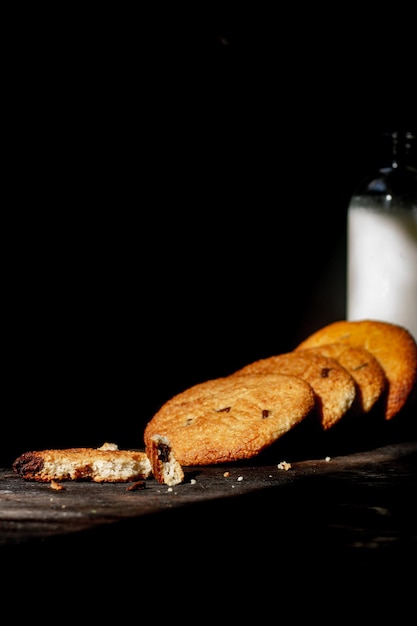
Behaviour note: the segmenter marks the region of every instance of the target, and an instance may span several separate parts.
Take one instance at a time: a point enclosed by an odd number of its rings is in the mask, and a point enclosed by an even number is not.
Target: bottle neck
[[[415,165],[415,134],[409,131],[405,132],[396,131],[390,133],[391,149],[391,166],[394,170],[407,167],[408,166],[413,166],[413,161]]]
[[[417,207],[417,170],[415,156],[415,140],[416,134],[411,132],[392,132],[383,134],[383,150],[380,161],[384,165],[364,179],[351,199],[351,205],[368,206],[375,206],[384,211],[402,209],[415,211]]]

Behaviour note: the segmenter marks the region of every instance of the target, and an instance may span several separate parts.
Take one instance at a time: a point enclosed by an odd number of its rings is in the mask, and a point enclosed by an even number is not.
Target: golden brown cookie
[[[345,368],[335,360],[319,354],[295,352],[289,352],[262,359],[251,363],[234,373],[233,376],[244,374],[267,373],[277,373],[297,376],[310,384],[316,396],[316,409],[318,413],[322,428],[326,430],[331,427],[345,415],[352,405],[356,394],[356,388],[355,381]]]
[[[417,344],[409,331],[403,327],[387,322],[376,320],[362,320],[354,321],[340,320],[321,328],[310,335],[297,346],[296,350],[337,342],[354,347],[363,347],[373,354],[383,368],[388,384],[384,413],[386,421],[392,419],[405,405],[417,382]]]
[[[98,482],[124,482],[148,478],[152,470],[150,461],[145,452],[132,450],[119,450],[116,444],[105,443],[101,448],[81,448],[51,449],[25,452],[16,459],[12,465],[13,471],[26,480],[31,480],[39,482],[49,482],[53,480],[80,480]]]
[[[231,376],[205,381],[185,390],[167,401],[151,419],[145,427],[144,438],[146,449],[152,446],[152,436],[157,435],[168,437],[177,461],[183,466],[201,465],[221,463],[251,458],[258,454],[299,423],[312,411],[315,405],[315,397],[311,386],[300,378],[278,374],[253,374],[253,375]]]
[[[352,405],[353,413],[358,415],[368,413],[383,395],[388,386],[388,383],[383,369],[378,360],[367,350],[361,347],[354,347],[341,343],[334,343],[310,348],[304,348],[303,351],[311,352],[335,359],[349,372],[354,379],[357,386],[354,404]],[[299,348],[298,353],[303,349]]]

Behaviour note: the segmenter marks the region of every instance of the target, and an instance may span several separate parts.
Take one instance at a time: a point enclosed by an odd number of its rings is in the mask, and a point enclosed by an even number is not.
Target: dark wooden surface
[[[122,610],[130,611],[135,597],[158,603],[164,597],[173,610],[189,611],[189,598],[196,598],[206,613],[216,620],[224,603],[243,618],[248,603],[268,614],[268,607],[259,601],[279,592],[279,608],[290,608],[294,615],[327,615],[318,597],[337,599],[345,614],[378,615],[395,608],[397,617],[415,609],[413,569],[417,560],[417,438],[408,416],[406,429],[389,426],[375,436],[328,439],[316,445],[305,441],[304,450],[289,441],[255,461],[226,466],[185,468],[185,482],[171,489],[150,478],[143,489],[129,490],[130,484],[65,483],[62,491],[54,491],[50,485],[23,481],[8,468],[0,469],[0,556],[5,585],[25,590],[37,602],[63,585],[76,604],[69,602],[65,609],[76,614],[81,598],[90,605],[92,613],[107,615],[106,604],[116,597],[123,599]],[[102,585],[99,598],[90,592],[93,581]],[[278,468],[280,460],[292,463],[288,470]],[[299,604],[298,595],[305,599]]]
[[[341,485],[356,485],[358,493],[365,484],[405,486],[416,477],[409,466],[413,460],[417,466],[417,442],[403,442],[349,455],[293,462],[288,470],[279,468],[277,463],[270,465],[211,466],[200,468],[185,468],[185,479],[183,483],[171,488],[151,478],[138,484],[135,490],[135,483],[101,484],[89,482],[71,482],[61,483],[64,489],[57,491],[48,484],[25,481],[7,469],[0,469],[0,545],[37,541],[71,534],[128,519],[135,520],[139,529],[142,516],[160,514],[177,509],[186,509],[200,502],[218,508],[220,499],[227,499],[239,506],[238,499],[253,495],[269,500],[272,512],[279,503],[280,494],[291,489],[296,493],[310,490],[325,493],[332,481]],[[374,543],[387,541],[382,530],[378,538],[364,528],[367,537],[352,534],[350,544],[361,542],[368,549]],[[349,526],[353,502],[339,502],[340,524],[346,514],[345,528]],[[374,523],[391,512],[375,509],[375,503],[369,502],[365,507],[369,517],[374,509]],[[288,508],[286,515],[291,517],[292,511]],[[321,499],[317,492],[317,502]]]
[[[411,508],[408,512],[407,504],[415,500],[414,492],[417,488],[417,445],[409,413],[405,419],[406,428],[393,430],[391,425],[379,429],[379,434],[361,438],[359,424],[350,429],[349,438],[344,431],[334,435],[306,441],[313,431],[296,431],[259,457],[235,464],[200,467],[185,467],[185,482],[172,488],[158,483],[153,477],[138,483],[99,484],[91,482],[73,481],[61,482],[62,489],[54,490],[50,484],[23,480],[9,468],[0,469],[0,547],[44,542],[112,525],[117,533],[118,524],[128,520],[140,530],[145,518],[175,512],[179,520],[192,516],[193,507],[200,504],[215,512],[224,508],[239,510],[254,498],[274,515],[281,502],[286,501],[285,517],[290,520],[299,506],[293,502],[301,496],[305,502],[316,503],[311,510],[323,508],[323,504],[339,493],[333,506],[334,519],[328,519],[329,530],[337,526],[345,529],[344,538],[347,547],[360,546],[365,551],[407,540],[405,528],[388,525],[390,540],[385,535],[386,523],[393,520],[389,502],[384,502],[384,497],[410,492],[408,497],[396,497],[397,504],[406,509],[409,521],[417,521]],[[362,499],[361,491],[378,492],[379,501]],[[357,532],[349,531],[353,516],[359,522]],[[417,541],[417,523],[411,533],[409,540]],[[277,466],[283,460],[292,466],[286,470]],[[246,517],[254,513],[249,505]]]

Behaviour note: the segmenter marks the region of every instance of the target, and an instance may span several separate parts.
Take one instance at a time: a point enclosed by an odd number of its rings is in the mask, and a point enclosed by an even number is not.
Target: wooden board
[[[411,471],[411,461],[417,460],[417,442],[403,442],[384,446],[373,450],[328,458],[291,462],[289,466],[245,464],[196,468],[185,468],[185,479],[183,483],[171,488],[160,484],[153,478],[137,483],[102,484],[70,481],[61,483],[62,489],[57,491],[49,484],[26,481],[17,476],[9,469],[0,469],[0,545],[25,542],[55,536],[69,534],[131,518],[136,518],[192,506],[200,502],[213,502],[213,509],[221,498],[236,501],[239,497],[255,493],[276,501],[285,490],[303,491],[309,488],[324,489],[330,479],[357,485],[364,481],[379,480],[389,480],[392,476],[399,486],[401,477],[409,479],[417,478]]]
[[[185,482],[171,489],[148,478],[144,489],[130,490],[131,484],[103,484],[68,482],[63,491],[52,490],[50,485],[27,482],[13,474],[9,468],[0,469],[0,555],[4,597],[23,589],[29,617],[40,600],[45,607],[59,597],[61,609],[77,618],[87,605],[92,615],[107,618],[110,610],[120,619],[121,611],[138,610],[167,600],[172,610],[188,611],[190,599],[205,607],[204,613],[215,619],[226,603],[233,615],[245,616],[248,603],[267,614],[279,591],[279,610],[306,611],[308,617],[323,610],[321,596],[339,599],[339,606],[345,606],[347,593],[356,600],[350,607],[355,614],[358,601],[362,614],[366,606],[375,616],[375,596],[383,616],[388,602],[401,612],[415,597],[409,590],[409,567],[417,558],[417,441],[408,439],[341,454],[317,454],[300,460],[289,459],[291,467],[280,469],[281,455],[267,464],[254,462],[231,466],[185,468]],[[263,596],[268,602],[259,604]]]

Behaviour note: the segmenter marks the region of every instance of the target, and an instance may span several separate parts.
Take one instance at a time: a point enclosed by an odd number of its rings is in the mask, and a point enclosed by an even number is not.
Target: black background
[[[410,16],[390,13],[368,17],[340,7],[338,14],[300,11],[297,16],[264,9],[184,10],[161,8],[151,15],[103,8],[98,12],[17,13],[8,22],[3,128],[4,180],[2,301],[4,350],[2,426],[0,464],[6,466],[25,450],[53,447],[96,446],[110,440],[122,447],[142,447],[143,427],[163,402],[194,383],[228,374],[251,361],[289,350],[314,329],[345,316],[345,223],[348,198],[370,168],[379,164],[378,142],[382,131],[415,126],[415,75]]]

